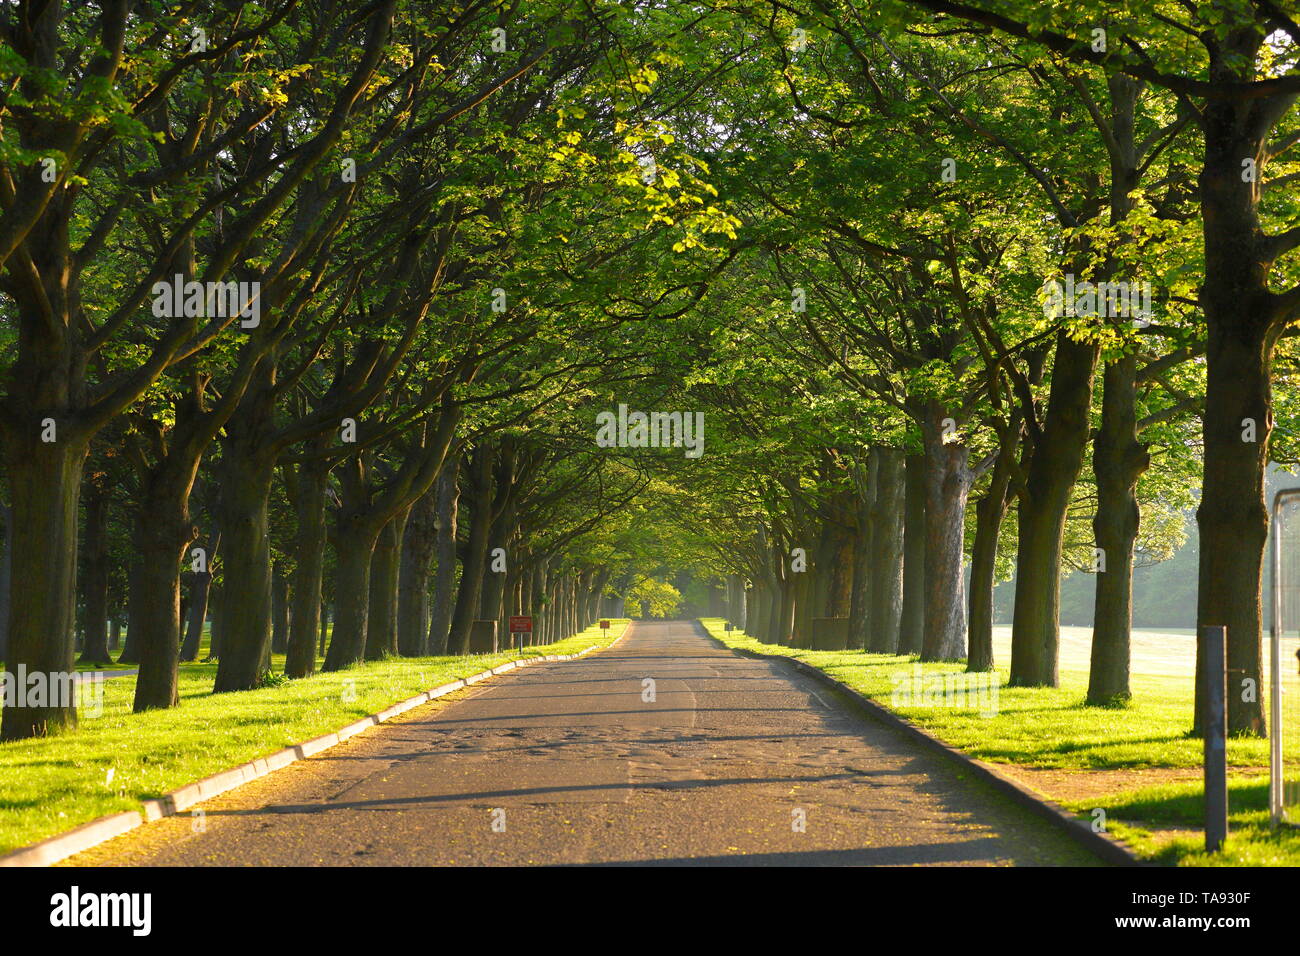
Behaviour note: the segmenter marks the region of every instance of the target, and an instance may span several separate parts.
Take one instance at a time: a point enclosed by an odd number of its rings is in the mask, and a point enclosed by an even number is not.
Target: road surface
[[[449,865],[517,864],[1090,865],[1097,861],[1068,838],[906,737],[844,707],[822,686],[781,663],[750,660],[721,647],[688,622],[638,623],[616,646],[573,662],[539,665],[495,678],[418,709],[323,753],[202,805],[203,817],[179,816],[152,824],[68,861],[75,865]]]

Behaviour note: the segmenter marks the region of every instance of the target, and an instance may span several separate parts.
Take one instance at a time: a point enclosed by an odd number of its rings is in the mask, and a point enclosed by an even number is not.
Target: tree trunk
[[[427,640],[430,627],[428,598],[429,568],[436,544],[437,520],[437,483],[434,488],[421,497],[411,509],[402,539],[398,587],[397,630],[398,653],[406,657],[423,656],[427,651]]]
[[[1228,721],[1230,733],[1263,734],[1261,574],[1269,520],[1264,491],[1269,439],[1273,426],[1271,364],[1282,315],[1268,289],[1271,263],[1258,217],[1259,183],[1243,181],[1241,159],[1263,155],[1269,134],[1268,124],[1256,120],[1273,107],[1233,98],[1207,103],[1204,114],[1205,158],[1200,184],[1205,252],[1205,280],[1200,290],[1207,328],[1206,351],[1207,382],[1203,422],[1204,464],[1202,491],[1197,514],[1199,541],[1198,627],[1227,627]],[[1204,655],[1198,641],[1195,728],[1200,731],[1204,706]],[[1238,33],[1228,39],[1245,47],[1238,55],[1252,66],[1260,37]]]
[[[327,652],[323,671],[330,672],[339,670],[361,661],[365,655],[369,612],[371,568],[377,534],[364,525],[356,529],[340,530],[336,537],[335,615],[332,638]]]
[[[45,673],[48,681],[73,672],[74,645],[73,638],[79,497],[87,444],[67,427],[54,442],[41,442],[39,419],[27,423],[22,437],[10,435],[6,447],[13,522],[12,548],[28,568],[40,569],[20,587],[11,589],[6,664],[11,673],[24,666],[28,674]],[[0,719],[0,740],[8,741],[46,735],[77,723],[74,700],[45,701],[47,706],[5,706]]]
[[[165,474],[160,486],[151,482],[142,489],[134,536],[135,553],[140,559],[130,579],[128,606],[128,639],[138,656],[139,668],[135,689],[134,712],[171,707],[178,703],[178,668],[180,645],[180,566],[187,548],[197,535],[197,530],[189,521],[187,502],[190,485],[184,481],[182,486],[166,481]]]
[[[904,552],[903,602],[900,623],[899,654],[920,654],[924,643],[925,591],[925,542],[926,468],[924,455],[907,456],[905,465]]]
[[[295,547],[295,565],[292,587],[292,611],[284,673],[291,678],[307,677],[314,673],[316,665],[316,642],[323,633],[322,595],[327,537],[325,502],[329,479],[328,467],[310,461],[298,469],[294,482],[294,504],[297,520]]]
[[[925,422],[926,462],[926,553],[925,576],[926,587],[924,636],[921,657],[925,661],[955,661],[965,657],[966,628],[963,572],[965,511],[970,480],[967,445],[960,441],[944,441],[943,411],[933,404]]]
[[[1066,516],[1090,433],[1090,412],[1093,380],[1098,351],[1096,344],[1073,342],[1063,329],[1057,337],[1049,401],[1044,423],[1031,448],[1024,489],[1020,489],[1018,543],[1010,679],[1011,686],[1058,686],[1060,567]]]
[[[273,566],[272,605],[272,652],[278,654],[287,652],[288,642],[290,597],[288,579],[277,561]]]
[[[396,626],[398,574],[400,546],[408,511],[404,510],[386,524],[377,537],[372,557],[370,576],[370,595],[365,656],[366,660],[379,660],[396,655],[398,651]]]
[[[208,613],[209,599],[212,579],[211,564],[219,544],[219,534],[214,540],[207,557],[207,570],[190,573],[190,599],[187,624],[180,656],[181,662],[191,662],[197,660],[201,647],[203,626]]]
[[[1136,409],[1136,357],[1129,355],[1108,364],[1103,374],[1103,397],[1101,425],[1094,443],[1093,464],[1097,482],[1098,506],[1093,522],[1096,544],[1105,557],[1105,569],[1097,574],[1089,686],[1086,700],[1091,704],[1104,705],[1130,699],[1130,639],[1132,608],[1132,556],[1140,521],[1136,482],[1151,463],[1145,447],[1137,438]]]
[[[870,618],[871,624],[867,646],[872,652],[898,654],[903,596],[904,522],[904,455],[899,449],[878,446],[873,453],[880,459],[876,477],[876,492],[873,510],[873,545],[870,592],[871,606]]]
[[[274,459],[266,455],[247,451],[243,442],[227,441],[223,453],[224,472],[221,499],[223,537],[225,549],[221,647],[214,693],[253,689],[260,685],[271,636],[271,561],[268,504],[274,472]]]
[[[463,569],[449,632],[448,649],[450,654],[463,655],[468,651],[471,626],[480,606],[484,575],[487,564],[487,553],[491,522],[492,491],[491,486],[491,450],[484,445],[474,451],[471,462],[470,477],[473,496],[470,519],[470,528]]]
[[[104,487],[92,480],[85,497],[84,579],[81,587],[85,609],[84,624],[85,641],[79,664],[107,664],[113,662],[108,647],[108,544],[107,531],[108,495]]]
[[[12,580],[12,509],[7,505],[0,505],[0,517],[3,521],[3,552],[0,556],[0,662],[5,662],[8,643],[8,636],[10,597]]]
[[[457,535],[459,493],[458,485],[459,457],[450,457],[436,483],[437,515],[435,551],[437,564],[434,579],[428,640],[428,653],[435,656],[446,654],[456,583],[457,555],[456,543]]]
[[[1009,430],[1000,439],[1000,450],[985,493],[976,505],[976,528],[972,546],[969,607],[967,672],[994,671],[993,625],[996,564],[1001,528],[1010,500],[1014,458],[1017,452],[1017,436]]]
[[[210,588],[209,602],[211,609],[211,634],[209,653],[204,662],[219,660],[224,628],[224,589],[214,583]]]

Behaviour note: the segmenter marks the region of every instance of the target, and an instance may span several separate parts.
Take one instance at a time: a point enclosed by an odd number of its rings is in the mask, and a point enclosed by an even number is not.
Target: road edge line
[[[1108,834],[1093,831],[1090,826],[1053,801],[994,769],[993,765],[987,764],[946,743],[818,668],[798,659],[778,654],[769,654],[730,646],[713,635],[697,620],[696,625],[705,636],[727,650],[757,660],[781,662],[843,694],[869,717],[904,733],[923,745],[944,755],[1004,795],[1062,830],[1076,842],[1108,863],[1123,866],[1155,866],[1140,858],[1124,844]]]
[[[534,664],[573,661],[594,652],[610,649],[626,637],[633,624],[629,619],[622,633],[607,644],[593,646],[571,655],[548,655],[511,661],[420,693],[351,723],[343,728],[284,748],[189,783],[158,798],[142,801],[141,809],[122,811],[100,817],[72,829],[0,856],[0,867],[34,867],[49,866],[152,822],[180,813],[199,803],[231,791],[299,761],[320,753],[416,707],[493,676],[499,676]]]

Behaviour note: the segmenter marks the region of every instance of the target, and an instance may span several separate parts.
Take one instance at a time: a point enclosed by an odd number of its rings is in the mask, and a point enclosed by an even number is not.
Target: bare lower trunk
[[[1205,163],[1200,182],[1206,267],[1200,298],[1207,324],[1206,354],[1207,382],[1203,421],[1204,463],[1202,492],[1197,514],[1200,542],[1197,625],[1227,627],[1228,721],[1230,733],[1264,734],[1261,628],[1261,571],[1269,520],[1263,489],[1272,424],[1271,364],[1276,339],[1285,318],[1269,289],[1270,256],[1266,254],[1258,213],[1259,184],[1241,177],[1241,158],[1260,156],[1270,135],[1267,126],[1254,121],[1266,108],[1245,99],[1207,103],[1205,114]],[[1228,38],[1240,47],[1240,61],[1250,65],[1261,35],[1249,30]],[[1204,708],[1204,655],[1198,644],[1195,725],[1199,732]]]
[[[1106,704],[1130,699],[1130,639],[1132,608],[1132,556],[1140,520],[1136,483],[1151,461],[1144,446],[1136,437],[1136,357],[1126,356],[1108,365],[1103,374],[1103,397],[1102,420],[1094,445],[1093,461],[1097,484],[1098,504],[1093,523],[1096,545],[1105,556],[1105,567],[1097,574],[1089,686],[1086,700],[1091,704]]]
[[[273,654],[282,654],[287,652],[289,624],[289,582],[280,565],[276,562],[273,566],[272,599],[272,636],[271,645]]]
[[[903,601],[900,625],[899,654],[920,654],[924,640],[925,588],[925,459],[922,454],[907,457],[905,468],[904,562]]]
[[[873,516],[870,598],[871,602],[870,625],[867,647],[871,651],[891,654],[898,653],[903,598],[904,520],[904,456],[900,450],[879,446],[874,452],[879,460]]]
[[[470,518],[470,530],[460,584],[449,630],[448,653],[459,655],[467,653],[472,623],[480,606],[484,574],[487,566],[487,553],[491,522],[491,452],[485,447],[476,450],[472,458],[471,479],[474,495]]]
[[[397,655],[398,651],[396,625],[398,572],[400,545],[407,513],[404,511],[387,523],[377,538],[371,562],[369,611],[367,623],[366,660],[378,660]]]
[[[225,556],[220,659],[214,689],[216,693],[252,689],[259,685],[270,646],[271,630],[271,563],[268,504],[274,470],[274,460],[246,454],[228,443],[223,454],[222,519]]]
[[[179,580],[177,570],[183,545],[177,548],[171,541],[151,542],[148,546],[137,540],[136,547],[144,559],[134,570],[130,584],[128,606],[128,634],[134,634],[139,655],[139,673],[136,679],[134,711],[138,713],[150,709],[171,707],[178,703],[178,681],[180,602]]]
[[[104,488],[92,481],[85,497],[84,579],[81,588],[85,610],[84,621],[85,641],[79,664],[107,664],[113,662],[108,647],[108,548],[107,527],[108,497]]]
[[[327,653],[323,670],[329,672],[342,669],[362,660],[365,654],[370,594],[370,573],[376,537],[366,528],[352,533],[340,532],[337,538],[337,561],[335,583],[335,617],[332,637]]]
[[[190,573],[190,599],[185,633],[180,656],[181,662],[191,662],[197,660],[201,645],[203,628],[208,612],[212,575],[209,570]],[[215,554],[215,545],[211,552]]]
[[[82,472],[87,450],[85,442],[66,432],[54,442],[41,442],[36,423],[32,423],[29,436],[11,436],[6,448],[13,523],[12,548],[26,566],[40,570],[26,579],[23,587],[11,588],[6,666],[13,673],[21,666],[30,674],[42,673],[65,682],[74,668],[73,619],[77,554],[77,521]],[[69,698],[33,706],[29,703],[3,707],[0,723],[0,740],[8,741],[46,735],[76,724],[75,702]]]
[[[963,570],[965,511],[970,479],[967,447],[960,441],[943,441],[942,410],[936,408],[928,415],[926,433],[926,498],[925,631],[921,654],[923,661],[950,661],[963,659],[966,651],[965,591]]]
[[[325,510],[325,496],[328,485],[328,472],[323,466],[303,465],[296,476],[294,505],[297,517],[297,531],[295,545],[295,565],[292,588],[292,611],[284,673],[291,678],[308,677],[316,670],[316,641],[323,628],[322,593],[327,537]]]
[[[397,639],[398,654],[409,657],[420,656],[426,653],[427,638],[430,625],[428,596],[429,568],[436,543],[437,505],[437,484],[412,506],[402,539],[398,584]]]
[[[455,591],[457,563],[456,544],[459,495],[458,484],[459,461],[458,457],[450,457],[435,485],[437,500],[437,522],[435,547],[436,565],[431,601],[429,632],[427,644],[429,654],[437,656],[447,653],[447,644]]]
[[[1098,350],[1094,344],[1072,342],[1063,331],[1058,336],[1049,404],[1042,431],[1033,444],[1018,507],[1019,527],[1010,680],[1012,686],[1058,686],[1060,571],[1066,517],[1073,489],[1081,467],[1088,437],[1093,376]]]
[[[988,487],[976,507],[976,529],[972,546],[969,607],[967,670],[971,672],[993,671],[995,665],[992,639],[997,556],[1001,529],[1010,500],[1011,483],[1017,442],[1012,434],[1003,434],[998,458],[994,464]]]

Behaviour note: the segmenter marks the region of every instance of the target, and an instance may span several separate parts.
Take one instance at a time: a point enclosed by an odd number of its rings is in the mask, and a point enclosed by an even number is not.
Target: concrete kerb
[[[511,661],[423,692],[337,730],[285,748],[190,783],[155,799],[143,801],[141,809],[110,814],[0,857],[0,867],[23,866],[49,866],[121,835],[147,823],[180,813],[199,803],[228,792],[308,757],[313,756],[416,707],[488,678],[535,664],[575,660],[593,652],[611,648],[626,636],[631,626],[629,622],[620,635],[608,644],[595,645],[573,655],[552,655]]]
[[[1106,833],[1094,832],[1091,826],[1054,802],[1006,776],[991,766],[947,744],[823,671],[802,661],[790,657],[730,647],[715,637],[697,620],[696,625],[702,634],[722,647],[755,660],[771,661],[785,664],[842,694],[870,718],[895,728],[930,749],[937,751],[1004,795],[1060,829],[1082,846],[1108,863],[1127,866],[1151,865],[1137,858],[1128,847]]]

